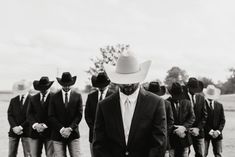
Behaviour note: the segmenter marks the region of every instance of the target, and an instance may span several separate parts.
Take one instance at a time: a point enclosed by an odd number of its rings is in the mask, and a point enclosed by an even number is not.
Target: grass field
[[[223,132],[224,136],[223,145],[223,156],[226,157],[234,157],[235,151],[235,133],[234,135],[235,128],[235,107],[234,102],[235,104],[235,95],[224,95],[226,96],[221,96],[220,100],[218,100],[224,104],[226,120],[226,124]],[[8,151],[8,135],[9,125],[7,119],[7,110],[9,103],[10,98],[14,96],[13,95],[7,94],[0,94],[0,121],[1,125],[0,134],[0,156],[3,157],[7,157]],[[88,129],[83,116],[83,118],[79,126],[79,128],[81,135],[81,143],[82,157],[90,157],[89,147],[88,136]],[[18,155],[18,157],[23,157],[22,148],[20,144]],[[86,95],[84,93],[83,98],[84,103],[86,99]],[[212,157],[213,156],[211,151],[210,149],[210,153],[208,157]],[[192,152],[190,157],[194,156],[193,155],[193,152]]]

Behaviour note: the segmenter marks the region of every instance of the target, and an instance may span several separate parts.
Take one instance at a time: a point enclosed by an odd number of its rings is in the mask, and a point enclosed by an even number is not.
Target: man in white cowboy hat
[[[195,157],[204,157],[205,151],[204,136],[204,127],[206,123],[207,117],[208,116],[207,111],[205,99],[203,95],[198,93],[198,92],[202,91],[202,89],[199,82],[196,78],[192,77],[191,78],[190,77],[186,86],[187,90],[187,92],[183,94],[185,94],[186,99],[190,100],[191,103],[194,110],[195,115],[195,119],[196,118],[194,123],[190,129],[191,136],[192,138],[193,146],[195,154]]]
[[[92,86],[96,88],[96,90],[89,93],[87,98],[85,110],[85,119],[87,124],[89,128],[89,138],[91,155],[92,157],[94,156],[93,153],[92,143],[93,139],[93,131],[95,119],[96,111],[98,102],[101,101],[112,94],[113,93],[108,87],[110,83],[110,81],[105,72],[99,72],[97,76],[95,75],[92,76],[91,80]]]
[[[167,134],[166,121],[166,116],[164,104],[164,100],[161,98],[141,88],[139,83],[143,81],[146,76],[151,63],[150,60],[139,64],[135,56],[129,51],[119,56],[116,67],[105,65],[105,70],[111,81],[119,86],[119,90],[99,103],[97,111],[94,132],[93,149],[95,157],[122,157],[126,156],[131,157],[164,157],[166,146],[166,138]]]
[[[16,157],[19,143],[20,138],[21,139],[23,148],[24,156],[26,157],[30,156],[29,138],[29,124],[26,118],[26,112],[28,107],[30,96],[28,92],[29,92],[31,85],[31,83],[25,80],[20,80],[22,81],[16,82],[13,86],[13,91],[17,96],[13,98],[10,100],[10,104],[7,112],[8,114],[8,121],[10,125],[9,136],[9,150],[8,157]]]
[[[31,157],[41,157],[43,145],[44,145],[45,149],[45,153],[47,157],[53,157],[53,147],[51,139],[50,141],[51,127],[49,126],[48,119],[48,110],[50,99],[52,95],[51,91],[50,93],[50,88],[54,81],[49,81],[49,78],[46,76],[44,76],[39,79],[41,80],[34,80],[33,85],[35,90],[39,91],[40,92],[31,97],[29,106],[28,107],[27,117],[30,125],[30,145]]]
[[[82,99],[81,94],[71,90],[71,86],[75,84],[76,80],[76,76],[72,77],[70,73],[69,72],[65,72],[62,74],[62,78],[57,78],[57,80],[62,87],[62,89],[53,95],[50,102],[49,107],[49,112],[48,118],[49,116],[49,122],[52,128],[51,139],[53,140],[54,152],[55,156],[58,157],[66,157],[66,148],[68,147],[69,152],[71,157],[80,157],[80,142],[79,140],[80,136],[78,128],[78,126],[81,120],[82,116],[83,109],[82,104]]]
[[[224,112],[223,105],[217,101],[215,100],[219,98],[220,94],[220,89],[217,88],[213,85],[208,85],[206,89],[203,90],[203,92],[205,96],[207,105],[208,115],[207,121],[205,127],[205,156],[207,156],[210,143],[211,142],[212,143],[213,151],[215,157],[221,157],[222,155],[222,141],[223,137],[222,135],[222,131],[225,125],[225,117]]]

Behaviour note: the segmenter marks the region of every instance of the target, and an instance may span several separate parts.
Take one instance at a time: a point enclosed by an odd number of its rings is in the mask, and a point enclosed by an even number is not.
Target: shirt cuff
[[[44,128],[48,128],[47,125],[43,123],[42,125]]]
[[[23,129],[23,127],[19,125],[19,127],[22,131]]]
[[[70,127],[69,126],[70,131],[72,131],[74,130]]]
[[[219,134],[220,136],[221,132],[218,130],[216,130]]]
[[[64,128],[65,127],[62,127],[59,132],[62,133],[62,132]]]
[[[32,127],[35,131],[36,127],[35,129],[36,125],[38,125],[38,123],[34,123],[32,126]]]

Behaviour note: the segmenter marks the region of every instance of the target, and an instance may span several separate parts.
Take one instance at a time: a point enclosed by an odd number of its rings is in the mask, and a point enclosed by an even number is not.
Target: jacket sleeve
[[[184,102],[186,103],[188,112],[186,120],[183,124],[184,127],[186,127],[186,129],[189,129],[193,124],[195,120],[195,116],[193,108],[190,102]]]
[[[221,133],[225,125],[225,120],[226,122],[225,118],[224,109],[222,104],[221,103],[220,117],[219,121],[220,119],[219,126],[219,130]]]
[[[11,129],[15,127],[16,125],[17,127],[17,124],[15,120],[15,117],[13,111],[13,100],[11,100],[7,111],[8,117],[8,121],[10,125],[10,127]]]
[[[48,119],[50,126],[52,126],[55,130],[60,131],[60,129],[64,126],[57,120],[56,116],[55,111],[55,104],[56,106],[55,101],[55,97],[52,97],[49,104],[48,113]]]
[[[30,126],[31,128],[33,124],[37,122],[35,117],[34,114],[35,116],[35,111],[32,98],[29,102],[29,104],[27,112],[27,118],[29,122]]]
[[[203,106],[202,105],[201,116],[201,120],[199,122],[197,127],[201,130],[203,129],[206,123],[208,115],[206,104],[206,102],[205,98],[201,96],[201,102]]]
[[[164,157],[166,148],[167,138],[167,127],[166,114],[164,100],[162,99],[160,99],[159,102],[152,102],[154,103],[158,106],[154,114],[153,125],[152,123],[153,128],[152,132],[153,142],[153,146],[150,150],[149,155],[149,157]]]
[[[27,116],[27,109],[28,111],[30,97],[28,97],[28,103],[27,101],[25,105],[26,105],[25,117],[25,121],[20,124],[24,129],[26,127],[29,126],[29,122]],[[27,129],[28,129],[28,128],[27,127]]]
[[[89,127],[90,128],[92,128],[94,125],[94,123],[92,119],[91,110],[91,105],[90,96],[89,94],[86,102],[85,111],[85,120],[87,124]]]
[[[94,157],[112,157],[109,151],[110,150],[108,145],[107,144],[107,138],[105,128],[105,124],[104,117],[101,106],[103,104],[99,104],[98,106],[97,104],[97,111],[95,120],[94,131],[93,145]]]
[[[70,126],[74,131],[78,126],[78,125],[80,122],[82,118],[83,108],[82,99],[81,94],[77,95],[79,96],[76,107],[76,115],[74,119],[70,125]]]
[[[166,104],[166,109],[167,123],[167,128],[168,134],[171,133],[174,125],[174,118],[172,109],[171,105],[169,101],[165,102],[166,103],[165,106]]]

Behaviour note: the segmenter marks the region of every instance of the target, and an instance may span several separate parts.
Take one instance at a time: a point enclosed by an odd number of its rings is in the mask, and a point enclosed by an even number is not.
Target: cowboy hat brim
[[[221,93],[222,92],[218,89],[215,89],[215,93],[213,95],[209,94],[208,95],[207,89],[203,89],[203,91],[205,98],[214,100],[219,98]]]
[[[55,81],[50,81],[46,84],[44,85],[40,85],[38,80],[35,80],[33,83],[34,89],[36,90],[40,90],[38,91],[42,90],[46,90],[50,88],[54,82]]]
[[[115,67],[113,66],[107,65],[109,64],[104,64],[104,68],[111,82],[118,84],[128,84],[139,83],[143,81],[146,77],[150,67],[151,63],[151,61],[146,61],[140,64],[140,69],[139,71],[135,73],[125,74],[118,73],[115,71]]]
[[[56,78],[58,82],[61,86],[71,86],[75,84],[76,80],[77,77],[75,76],[73,76],[71,81],[69,82],[65,82],[61,81],[61,78],[56,77],[58,78]]]

